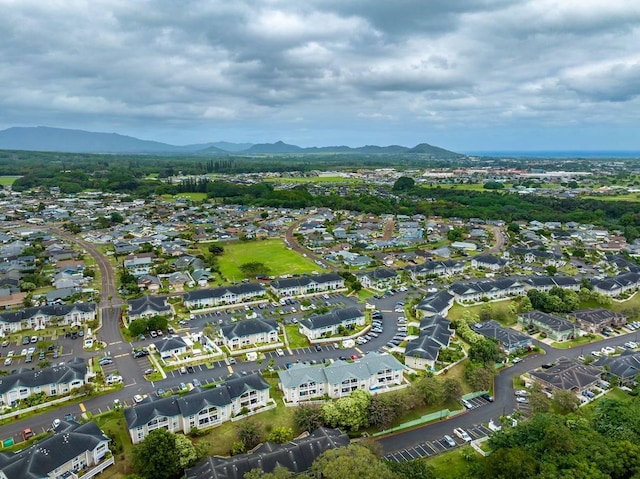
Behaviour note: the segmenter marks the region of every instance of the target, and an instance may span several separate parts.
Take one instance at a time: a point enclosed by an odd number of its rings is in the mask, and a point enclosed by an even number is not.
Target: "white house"
[[[364,313],[354,307],[344,309],[331,311],[331,312],[321,315],[312,316],[300,321],[299,332],[311,340],[336,335],[341,328],[352,329],[357,326],[364,326],[365,322],[365,318]]]

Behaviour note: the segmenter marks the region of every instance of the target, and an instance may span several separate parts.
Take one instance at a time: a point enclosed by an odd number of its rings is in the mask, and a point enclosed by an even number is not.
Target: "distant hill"
[[[282,142],[254,144],[248,143],[233,143],[221,141],[217,142],[179,146],[160,142],[144,140],[115,133],[105,133],[38,126],[40,127],[14,127],[0,131],[0,149],[10,150],[51,151],[77,153],[154,154],[220,155],[236,154],[257,155],[329,153],[354,154],[417,154],[440,158],[455,158],[463,155],[423,143],[411,148],[396,145],[386,146],[369,145],[353,148],[346,146],[312,147],[306,148]]]
[[[201,150],[211,148],[212,144],[177,146],[154,141],[142,140],[136,138],[115,133],[102,133],[38,126],[40,127],[13,127],[0,132],[0,148],[12,150],[51,151],[82,153],[190,153]]]

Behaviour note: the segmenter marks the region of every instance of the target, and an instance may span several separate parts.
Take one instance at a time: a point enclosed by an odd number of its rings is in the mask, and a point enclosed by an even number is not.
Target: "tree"
[[[368,449],[362,446],[355,444],[349,446],[327,450],[316,459],[311,468],[311,473],[314,477],[326,479],[341,479],[355,477],[359,479],[393,479],[396,477],[394,473]]]
[[[147,321],[143,318],[139,318],[132,321],[129,325],[129,332],[134,336],[138,336],[147,332]]]
[[[265,276],[269,275],[270,271],[267,266],[260,262],[248,262],[250,263],[245,263],[239,266],[241,270],[246,276],[250,277]]]
[[[484,368],[482,364],[474,362],[468,362],[465,366],[464,376],[467,383],[477,391],[482,390],[489,390],[492,384],[495,370],[490,366]]]
[[[556,275],[558,271],[556,266],[552,265],[548,265],[546,268],[546,271],[547,275],[552,276]]]
[[[221,246],[217,244],[213,244],[208,247],[209,254],[210,253],[215,256],[219,256],[223,254],[225,249]]]
[[[409,177],[403,176],[396,180],[393,186],[393,191],[405,191],[414,188],[415,184],[415,180]]]
[[[496,341],[489,338],[484,338],[485,337],[476,341],[471,344],[468,353],[469,359],[473,362],[477,362],[483,365],[492,365],[503,360],[504,355]]]
[[[537,474],[537,460],[533,457],[529,453],[518,447],[512,448],[501,448],[495,451],[484,460],[482,464],[482,472],[481,477],[485,477],[499,479],[527,479],[533,477]]]
[[[301,429],[310,432],[324,425],[324,421],[321,407],[313,405],[302,405],[297,407],[294,413],[294,423]]]
[[[256,468],[251,470],[244,475],[244,479],[286,479],[293,478],[294,476],[293,472],[289,471],[286,467],[282,466],[276,466],[272,472],[266,472],[261,469]],[[296,478],[303,478],[309,476],[303,475],[297,475]]]
[[[580,404],[580,402],[576,395],[573,392],[561,390],[559,390],[554,393],[551,403],[552,409],[559,414],[565,415],[577,411]]]
[[[358,389],[354,391],[347,397],[341,398],[334,402],[328,402],[322,405],[322,409],[324,420],[333,427],[344,427],[352,431],[356,431],[362,427],[366,427],[369,423],[368,418],[369,407],[371,402],[371,396],[367,391]]]
[[[428,405],[433,405],[440,404],[443,400],[443,391],[441,382],[438,378],[431,376],[420,379],[416,384],[416,388],[423,398],[425,403]]]
[[[177,434],[175,437],[175,447],[179,457],[180,469],[182,469],[193,466],[197,460],[198,456],[196,448],[191,441],[187,437],[183,435]]]
[[[267,436],[267,441],[274,442],[280,444],[285,444],[293,439],[293,432],[291,428],[284,426],[274,428]]]
[[[241,442],[244,446],[244,450],[251,450],[263,441],[263,429],[261,423],[249,420],[240,421],[236,427],[236,436],[239,442]]]
[[[134,446],[132,455],[134,468],[141,475],[149,479],[171,479],[177,477],[181,472],[180,460],[179,453],[176,447],[176,435],[162,428],[151,431],[143,441],[138,445]]]
[[[446,402],[456,402],[460,400],[462,396],[462,387],[459,380],[455,378],[447,378],[443,381],[442,388],[443,400]]]
[[[403,462],[387,461],[383,462],[398,478],[409,479],[435,479],[435,474],[433,468],[422,459],[415,459]]]

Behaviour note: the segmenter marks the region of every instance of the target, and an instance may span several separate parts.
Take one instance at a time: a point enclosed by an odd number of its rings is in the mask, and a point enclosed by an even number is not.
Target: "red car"
[[[354,360],[358,359],[358,356],[354,354],[349,357],[353,360]]]

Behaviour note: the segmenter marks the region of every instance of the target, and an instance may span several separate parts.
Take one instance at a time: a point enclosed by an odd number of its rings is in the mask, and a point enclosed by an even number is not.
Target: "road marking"
[[[362,350],[357,347],[353,348],[360,354],[363,354]]]
[[[109,346],[118,344],[122,343],[121,339],[120,341],[116,341],[114,342],[108,343]]]
[[[234,372],[232,367],[229,365],[227,365],[227,367],[229,374],[233,374],[233,372]]]
[[[86,411],[86,409],[83,403],[81,403],[80,402],[79,407],[82,413],[85,413]]]
[[[124,353],[119,355],[113,356],[116,358],[129,356],[129,354],[128,353]]]

